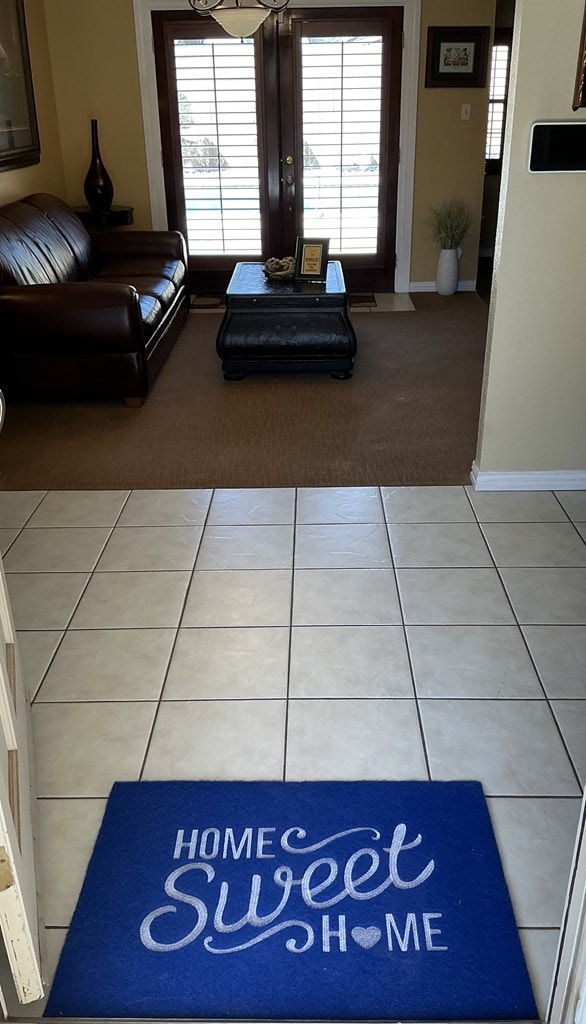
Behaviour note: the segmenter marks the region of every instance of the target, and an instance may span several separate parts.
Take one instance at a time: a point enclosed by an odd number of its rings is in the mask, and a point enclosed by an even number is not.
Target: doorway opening
[[[190,269],[197,277],[198,291],[224,291],[235,263],[294,254],[297,237],[328,238],[330,256],[341,260],[348,287],[354,291],[394,289],[403,11],[402,7],[363,9],[358,19],[352,9],[308,11],[299,8],[267,21],[254,36],[240,41],[227,37],[214,22],[180,12],[152,12],[168,226],[182,231],[188,240]]]
[[[501,177],[512,45],[512,40],[515,6],[515,0],[497,0],[495,29],[490,64],[489,101],[480,242],[477,279],[477,293],[488,303],[490,299]]]

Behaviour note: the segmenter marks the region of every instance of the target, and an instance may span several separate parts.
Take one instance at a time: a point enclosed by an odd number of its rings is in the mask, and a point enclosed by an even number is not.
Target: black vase
[[[84,183],[84,193],[89,207],[93,213],[103,213],[110,210],[114,194],[113,185],[108,173],[102,161],[99,147],[97,119],[91,119],[91,132],[92,154],[90,163]]]

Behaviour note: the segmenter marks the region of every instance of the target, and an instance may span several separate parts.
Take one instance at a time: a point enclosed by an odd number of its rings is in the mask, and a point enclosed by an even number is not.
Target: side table
[[[99,212],[94,212],[88,207],[74,207],[74,211],[87,229],[94,228],[100,230],[121,226],[129,225],[133,223],[133,212],[134,208],[129,206],[112,206],[109,211]]]
[[[263,273],[263,263],[237,263],[226,293],[226,309],[217,337],[216,347],[225,380],[241,380],[248,372],[302,371],[327,372],[336,379],[351,378],[356,350],[356,336],[348,314],[347,295],[340,261],[329,261],[326,281],[322,284],[305,282],[271,280]]]

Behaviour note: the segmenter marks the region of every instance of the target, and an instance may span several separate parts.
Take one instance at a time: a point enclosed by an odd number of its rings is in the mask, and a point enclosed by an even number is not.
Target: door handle
[[[284,179],[284,183],[287,191],[286,198],[287,207],[289,213],[293,213],[294,209],[295,191],[295,175],[289,172]]]
[[[292,214],[294,210],[295,192],[295,176],[292,169],[294,164],[294,158],[290,153],[284,158],[283,162],[290,172],[283,176],[283,183],[287,191],[285,201],[287,205],[288,212]]]

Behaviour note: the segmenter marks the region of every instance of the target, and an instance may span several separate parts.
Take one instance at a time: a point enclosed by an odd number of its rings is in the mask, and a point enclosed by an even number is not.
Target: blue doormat
[[[482,788],[477,782],[323,782],[312,783],[186,782],[116,783],[113,787],[47,1005],[45,1016],[326,1020],[507,1020],[538,1017]]]

